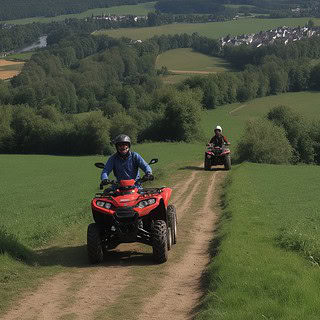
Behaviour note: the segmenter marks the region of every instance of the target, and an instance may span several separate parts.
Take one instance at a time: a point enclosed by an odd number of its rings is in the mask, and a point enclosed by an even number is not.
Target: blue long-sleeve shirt
[[[130,153],[128,158],[124,159],[120,157],[117,153],[113,154],[108,160],[101,174],[101,180],[108,179],[110,173],[113,171],[115,176],[118,180],[127,180],[134,179],[136,180],[140,178],[139,171],[139,167],[147,174],[152,174],[152,169],[147,163],[138,153],[129,151]]]

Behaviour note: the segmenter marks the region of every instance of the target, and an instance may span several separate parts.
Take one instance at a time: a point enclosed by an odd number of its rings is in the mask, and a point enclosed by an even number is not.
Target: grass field
[[[198,52],[193,51],[191,48],[182,48],[180,49],[175,49],[167,51],[158,56],[156,63],[156,68],[159,69],[163,66],[167,67],[169,71],[180,71],[186,73],[190,71],[202,73],[212,73],[223,72],[232,70],[229,63],[223,59],[206,55]]]
[[[172,74],[162,77],[164,83],[168,84],[172,84],[180,82],[184,80],[190,76],[196,74],[214,73],[221,72],[232,71],[230,64],[226,61],[220,58],[205,55],[194,51],[190,48],[181,48],[167,51],[158,56],[156,62],[156,68],[159,69],[165,65]]]
[[[226,187],[226,196],[224,200],[224,212],[218,238],[212,246],[212,255],[216,252],[219,244],[218,255],[214,257],[207,273],[206,283],[209,279],[208,293],[203,302],[203,310],[196,319],[250,320],[263,319],[298,319],[319,320],[320,306],[318,298],[320,276],[318,262],[314,258],[319,258],[320,245],[319,236],[320,219],[318,212],[320,201],[317,195],[320,179],[318,172],[319,168],[315,166],[290,166],[260,165],[246,163],[233,169],[229,183]],[[297,251],[302,254],[280,248],[278,238],[284,239],[284,247]]]
[[[10,54],[7,58],[16,60],[25,61],[30,60],[30,59],[34,52],[30,51],[26,52],[13,54]]]
[[[239,4],[241,5],[230,4],[226,4],[223,6],[228,7],[233,9],[237,9],[241,7],[251,8],[255,8],[256,6],[251,5]]]
[[[24,64],[24,62],[9,61],[9,60],[0,59],[0,79],[4,80],[7,79],[11,78],[19,73],[20,73],[21,70]]]
[[[239,140],[246,121],[253,118],[260,118],[265,116],[271,108],[281,105],[289,106],[295,111],[299,112],[301,116],[308,120],[320,120],[320,110],[319,106],[320,96],[320,92],[311,92],[305,92],[289,93],[256,99],[242,103],[237,103],[219,107],[214,110],[208,110],[203,113],[203,124],[206,136],[213,134],[213,127],[219,123],[225,129],[225,133],[228,138],[235,143]]]
[[[260,31],[274,28],[280,26],[286,26],[297,27],[298,25],[303,26],[311,19],[307,17],[305,18],[294,18],[272,19],[263,19],[251,18],[235,20],[223,22],[201,23],[197,24],[193,23],[188,24],[186,23],[165,25],[161,26],[144,28],[131,28],[97,31],[96,34],[103,33],[115,38],[124,37],[124,36],[133,39],[145,40],[155,35],[170,34],[180,34],[185,33],[190,34],[197,32],[199,35],[211,38],[217,38],[228,35],[239,35],[247,33],[256,33]],[[320,19],[313,19],[316,26],[320,26]]]
[[[127,14],[138,15],[147,15],[149,11],[152,12],[155,10],[154,6],[156,2],[148,2],[146,3],[142,3],[135,5],[114,6],[114,7],[90,9],[84,12],[78,14],[74,14],[62,15],[50,18],[41,17],[33,18],[20,19],[14,20],[1,21],[2,23],[21,24],[26,24],[36,22],[45,23],[49,23],[53,21],[63,21],[66,19],[74,18],[79,19],[90,17],[93,15],[101,15],[102,13],[107,14],[123,15]]]

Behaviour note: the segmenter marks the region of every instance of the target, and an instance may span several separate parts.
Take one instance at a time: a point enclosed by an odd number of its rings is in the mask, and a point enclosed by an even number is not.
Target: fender
[[[168,203],[172,193],[172,189],[170,188],[164,188],[162,194],[162,196],[164,203],[166,209],[168,205]]]

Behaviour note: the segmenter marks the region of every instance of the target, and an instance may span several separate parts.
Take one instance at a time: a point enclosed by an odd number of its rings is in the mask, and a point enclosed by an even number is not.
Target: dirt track
[[[89,266],[82,258],[67,272],[57,275],[41,284],[36,291],[29,293],[16,303],[16,307],[0,317],[4,320],[29,319],[118,319],[122,320],[129,319],[170,319],[179,320],[193,318],[203,293],[201,286],[201,279],[204,270],[209,261],[209,244],[213,236],[214,225],[217,216],[218,200],[215,190],[219,186],[225,175],[225,171],[216,171],[206,172],[197,167],[186,167],[190,172],[189,178],[175,186],[172,202],[177,207],[178,223],[178,242],[169,253],[169,259],[167,263],[160,265],[153,265],[150,248],[139,244],[132,244],[122,245],[117,249],[110,253],[105,262],[98,266]],[[81,243],[81,254],[86,255],[84,243]]]

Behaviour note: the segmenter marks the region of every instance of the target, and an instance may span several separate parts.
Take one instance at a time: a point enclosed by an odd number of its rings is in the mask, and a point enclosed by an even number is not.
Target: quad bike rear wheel
[[[167,239],[168,251],[170,251],[172,247],[173,243],[172,236],[172,230],[170,226],[168,226],[167,231]]]
[[[93,224],[89,224],[87,232],[87,250],[89,262],[93,264],[102,262],[103,258],[103,250],[102,246],[100,228],[98,224],[96,223],[91,223]]]
[[[209,171],[211,168],[211,159],[209,159],[206,157],[205,156],[204,165],[204,170]]]
[[[176,210],[174,206],[172,205],[168,205],[167,209],[168,219],[172,234],[172,244],[176,244],[177,242],[177,221]]]
[[[152,239],[153,257],[155,261],[159,263],[163,263],[167,261],[168,257],[168,237],[167,232],[168,230],[166,222],[162,220],[154,220],[152,228]]]
[[[225,161],[224,166],[225,170],[230,170],[231,168],[231,158],[229,154],[225,156]]]

